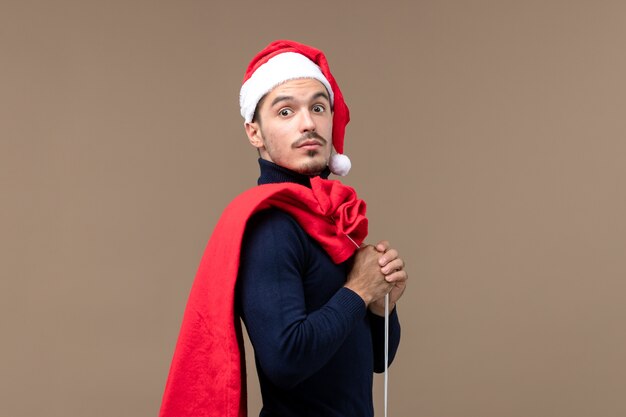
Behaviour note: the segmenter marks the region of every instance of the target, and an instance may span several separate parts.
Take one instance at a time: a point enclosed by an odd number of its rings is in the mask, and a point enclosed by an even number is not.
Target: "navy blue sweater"
[[[373,371],[380,372],[384,369],[384,319],[369,312],[361,298],[354,292],[344,287],[351,260],[335,265],[317,242],[308,236],[291,216],[274,208],[256,213],[249,221],[242,246],[237,293],[238,307],[253,345],[263,401],[262,417],[298,417],[311,416],[364,417],[373,416],[372,391]],[[295,182],[310,187],[309,178],[260,159],[261,169],[259,184],[279,182]],[[391,363],[399,344],[400,326],[395,309],[390,316],[389,358]]]

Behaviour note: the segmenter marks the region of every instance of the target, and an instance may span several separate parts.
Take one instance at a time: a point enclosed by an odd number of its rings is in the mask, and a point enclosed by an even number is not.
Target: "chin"
[[[298,173],[306,175],[313,176],[317,175],[323,172],[327,165],[327,161],[309,161],[303,163],[299,165],[297,169],[293,169]]]

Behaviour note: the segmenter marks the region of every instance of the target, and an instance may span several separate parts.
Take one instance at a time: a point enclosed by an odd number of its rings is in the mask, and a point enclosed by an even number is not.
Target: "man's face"
[[[293,171],[308,175],[316,175],[322,172],[328,164],[332,145],[332,112],[328,93],[324,85],[314,79],[294,79],[281,84],[268,93],[259,104],[254,122],[244,124],[251,145],[259,149],[261,158]]]

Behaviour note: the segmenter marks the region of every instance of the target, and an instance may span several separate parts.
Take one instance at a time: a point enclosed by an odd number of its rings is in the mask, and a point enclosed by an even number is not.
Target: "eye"
[[[322,105],[318,104],[313,106],[312,111],[317,113],[321,113],[325,111],[325,107]]]
[[[280,110],[279,111],[279,115],[285,117],[291,115],[293,112],[294,111],[288,108],[284,108]]]

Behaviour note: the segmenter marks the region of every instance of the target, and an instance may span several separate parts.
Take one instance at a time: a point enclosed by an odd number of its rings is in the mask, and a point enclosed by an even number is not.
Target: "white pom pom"
[[[351,161],[346,155],[333,153],[330,157],[329,163],[329,167],[332,173],[336,175],[343,176],[347,175],[351,168]]]

